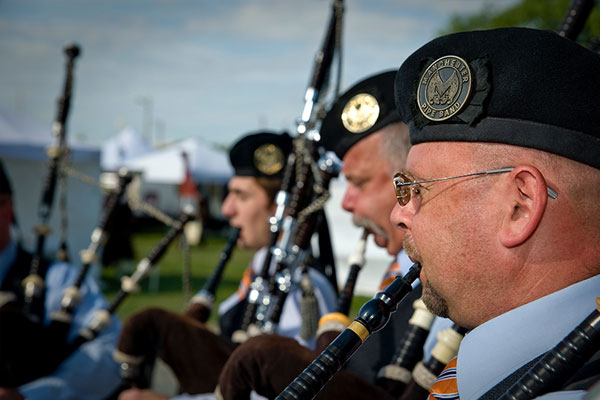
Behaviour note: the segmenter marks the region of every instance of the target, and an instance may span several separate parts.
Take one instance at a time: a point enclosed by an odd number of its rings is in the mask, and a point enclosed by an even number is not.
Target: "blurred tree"
[[[462,31],[517,26],[552,30],[556,31],[563,20],[573,0],[518,0],[513,5],[506,8],[500,9],[491,2],[486,2],[479,13],[471,15],[456,15],[452,17],[448,27],[439,32],[439,35]],[[578,42],[587,47],[600,38],[600,6],[595,4],[583,30],[577,38]]]

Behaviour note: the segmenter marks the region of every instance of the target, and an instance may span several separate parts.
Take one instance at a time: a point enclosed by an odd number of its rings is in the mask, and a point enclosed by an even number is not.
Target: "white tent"
[[[127,161],[153,151],[153,148],[143,136],[132,128],[125,128],[116,135],[105,142],[102,148],[100,159],[100,164],[103,170],[108,171],[115,171],[124,166]]]
[[[185,172],[182,152],[186,152],[189,158],[191,172],[194,179],[197,183],[225,183],[232,176],[233,171],[226,153],[200,141],[194,138],[189,138],[164,148],[126,161],[125,164],[129,169],[142,172],[144,182],[171,184],[178,184],[183,181]]]
[[[192,176],[195,182],[203,186],[210,186],[208,196],[209,208],[213,215],[218,215],[223,194],[223,187],[234,173],[226,153],[194,138],[189,138],[162,149],[154,151],[126,161],[125,165],[130,171],[141,172],[141,182],[140,195],[142,199],[169,214],[174,215],[178,214],[180,209],[178,187],[183,181],[185,174],[185,169],[182,152],[185,152],[188,156]]]
[[[33,250],[36,236],[33,228],[40,223],[38,212],[44,182],[48,174],[46,147],[55,143],[55,139],[51,131],[51,122],[44,128],[8,112],[0,108],[0,156],[13,187],[16,214],[24,244],[28,249]],[[91,186],[70,177],[67,181],[68,233],[69,256],[78,265],[78,252],[89,245],[91,232],[97,223],[100,216],[102,200],[99,187]],[[100,172],[99,163],[100,149],[68,140],[70,151],[71,166],[78,171],[97,179]],[[45,242],[46,253],[54,255],[60,240],[60,233],[59,193],[57,188],[49,223],[53,231]]]

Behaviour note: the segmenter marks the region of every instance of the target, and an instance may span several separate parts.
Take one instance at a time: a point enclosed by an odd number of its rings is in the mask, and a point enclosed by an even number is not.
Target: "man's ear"
[[[502,244],[507,247],[515,247],[525,242],[534,232],[538,226],[545,210],[548,198],[546,182],[540,171],[535,167],[528,165],[519,165],[513,169],[509,175],[509,186],[506,193],[506,208],[499,237]]]

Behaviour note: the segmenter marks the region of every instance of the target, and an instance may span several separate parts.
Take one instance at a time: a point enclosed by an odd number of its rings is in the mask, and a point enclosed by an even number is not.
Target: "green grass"
[[[185,303],[182,279],[184,268],[184,257],[180,245],[179,240],[175,240],[164,255],[155,266],[151,274],[158,274],[158,278],[147,276],[140,281],[140,291],[129,295],[117,309],[117,315],[123,320],[133,313],[148,307],[155,306],[164,308],[175,312],[183,312]],[[190,292],[192,296],[200,290],[212,274],[218,262],[219,256],[226,243],[226,239],[213,235],[207,236],[201,244],[190,248]],[[219,303],[236,291],[243,272],[250,261],[254,253],[235,248],[218,287],[216,295],[215,308],[209,321],[210,326],[217,326],[217,314],[216,309]],[[139,260],[149,254],[152,249],[160,241],[167,229],[135,234],[132,241],[136,258],[132,270]],[[104,292],[109,302],[119,290],[120,283],[116,268],[108,266],[102,269],[102,279],[105,286]],[[357,296],[353,299],[350,317],[354,318],[358,310],[369,298]],[[150,289],[152,278],[158,287],[156,291]],[[338,277],[341,286],[345,277]],[[130,276],[133,271],[127,271],[125,275]]]

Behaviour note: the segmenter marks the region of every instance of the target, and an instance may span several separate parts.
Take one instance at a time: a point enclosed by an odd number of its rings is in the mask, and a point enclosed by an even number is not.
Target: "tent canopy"
[[[189,138],[162,149],[125,161],[125,166],[131,170],[142,172],[142,180],[147,182],[169,184],[178,184],[183,181],[185,174],[185,169],[182,152],[187,153],[193,178],[196,182],[207,183],[226,183],[234,173],[226,153],[194,138]]]
[[[106,141],[102,147],[100,163],[102,169],[108,171],[115,171],[124,166],[127,160],[135,158],[153,151],[153,148],[143,136],[132,128],[125,128],[115,136]]]
[[[15,210],[23,245],[28,249],[34,249],[36,236],[33,227],[40,223],[38,212],[42,191],[48,172],[48,158],[45,148],[56,143],[50,127],[45,128],[0,108],[0,155],[12,184],[14,193]],[[102,196],[98,187],[89,185],[76,179],[67,179],[68,244],[71,259],[77,260],[78,251],[88,247],[91,233],[97,222],[101,212]],[[100,173],[99,163],[100,149],[80,144],[70,139],[67,131],[67,140],[70,150],[70,165],[79,172],[92,177],[98,177]],[[48,222],[52,230],[46,242],[45,248],[47,255],[52,256],[59,244],[61,222],[59,208],[58,186],[50,218]]]
[[[9,157],[32,160],[47,160],[46,147],[56,144],[56,139],[53,134],[50,121],[47,127],[41,127],[33,122],[20,117],[0,107],[0,157]],[[85,144],[71,138],[67,130],[67,141],[70,152],[70,158],[74,161],[91,161],[98,160],[100,155],[100,150],[96,147]]]

